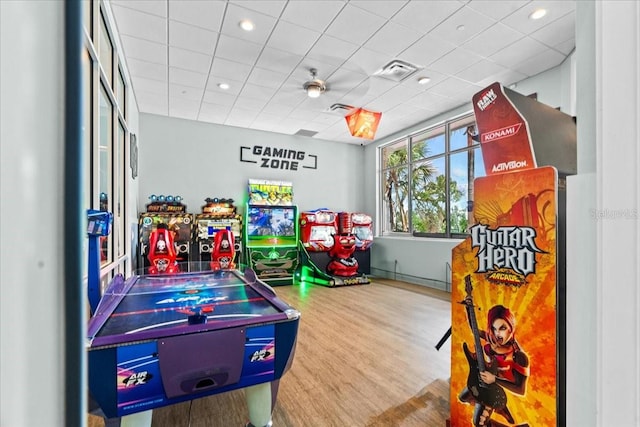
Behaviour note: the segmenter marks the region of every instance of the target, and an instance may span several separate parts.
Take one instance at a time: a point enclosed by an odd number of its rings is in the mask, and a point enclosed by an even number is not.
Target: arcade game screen
[[[295,227],[296,215],[294,207],[248,206],[247,235],[250,240],[258,238],[261,236],[266,237],[271,237],[276,236],[284,238],[291,238],[295,239],[296,232]]]

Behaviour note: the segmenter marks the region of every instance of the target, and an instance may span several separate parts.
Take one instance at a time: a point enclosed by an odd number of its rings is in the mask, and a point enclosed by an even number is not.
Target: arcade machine
[[[483,417],[485,425],[532,426],[565,426],[565,214],[565,176],[577,173],[576,130],[573,117],[495,83],[473,96],[473,104],[486,176],[474,179],[473,220],[469,236],[452,250],[452,301],[459,302],[452,306],[450,419],[446,425],[457,426],[479,425]]]
[[[181,196],[159,196],[151,195],[150,202],[146,206],[146,212],[139,214],[139,246],[138,269],[145,272],[170,272],[165,270],[159,271],[150,267],[154,266],[154,260],[163,259],[161,267],[165,267],[164,263],[168,261],[171,265],[171,270],[178,271],[183,264],[188,271],[191,251],[192,215],[186,212],[186,206],[181,201]],[[168,249],[161,249],[156,253],[157,245],[165,245],[169,242]]]
[[[247,266],[256,272],[259,279],[271,285],[292,285],[293,276],[298,263],[298,244],[299,236],[297,207],[292,204],[292,184],[288,182],[258,180],[250,179],[249,184],[249,201],[246,207],[244,222],[245,231],[243,235]]]
[[[367,276],[370,272],[370,247],[373,241],[372,220],[370,216],[360,213],[350,213],[346,212],[336,213],[325,210],[303,212],[300,217],[301,240],[300,245],[300,254],[301,260],[295,274],[295,280],[296,284],[313,283],[331,287],[371,283]]]
[[[242,216],[238,214],[232,199],[218,198],[206,198],[206,204],[202,206],[202,213],[194,215],[194,248],[197,252],[197,260],[203,263],[209,264],[213,261],[212,254],[214,258],[220,257],[225,258],[229,256],[229,249],[233,249],[233,256],[230,262],[234,265],[239,265],[242,252]],[[218,239],[219,244],[215,245],[217,233],[221,231],[227,235],[223,238],[221,235]],[[230,247],[224,248],[221,246],[226,246],[226,242],[231,243]]]

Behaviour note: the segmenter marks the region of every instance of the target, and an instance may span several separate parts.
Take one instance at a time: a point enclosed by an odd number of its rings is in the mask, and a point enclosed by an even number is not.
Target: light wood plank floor
[[[373,284],[334,288],[316,286],[280,286],[275,289],[280,298],[302,312],[293,367],[283,376],[273,417],[274,427],[368,427],[413,426],[444,427],[449,414],[450,341],[438,351],[434,347],[450,326],[450,294],[406,283],[374,279]],[[226,393],[154,410],[152,427],[197,427],[201,426],[242,427],[248,419],[243,390]],[[101,419],[89,415],[89,426],[102,426]]]

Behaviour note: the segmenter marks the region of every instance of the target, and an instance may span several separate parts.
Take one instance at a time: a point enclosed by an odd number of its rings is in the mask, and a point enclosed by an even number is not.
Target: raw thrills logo
[[[482,95],[480,99],[478,100],[476,104],[481,111],[483,111],[489,107],[490,107],[493,102],[497,99],[497,96],[494,90],[495,89],[490,89]]]
[[[486,225],[478,224],[471,227],[471,246],[478,249],[476,257],[478,261],[477,273],[487,273],[487,278],[493,282],[518,286],[524,285],[527,274],[535,273],[536,260],[535,254],[545,252],[537,247],[535,240],[537,233],[535,229],[530,227],[508,226],[491,229]]]

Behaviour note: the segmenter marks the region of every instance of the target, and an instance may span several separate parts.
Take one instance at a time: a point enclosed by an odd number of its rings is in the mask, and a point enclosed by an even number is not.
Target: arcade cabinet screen
[[[337,234],[335,226],[332,225],[328,226],[312,226],[310,233],[309,241],[322,242],[326,246],[333,246],[334,242],[333,239],[333,235]]]
[[[260,237],[287,237],[295,239],[296,235],[295,225],[296,215],[294,207],[278,207],[256,206],[248,206],[247,233],[249,239]]]

